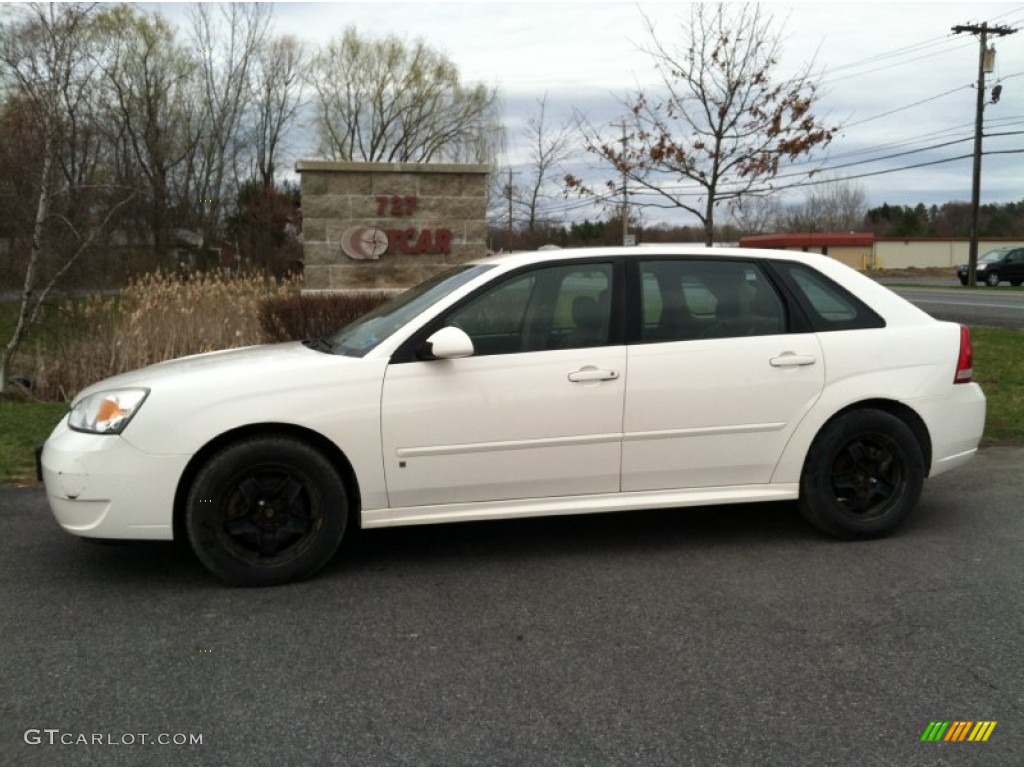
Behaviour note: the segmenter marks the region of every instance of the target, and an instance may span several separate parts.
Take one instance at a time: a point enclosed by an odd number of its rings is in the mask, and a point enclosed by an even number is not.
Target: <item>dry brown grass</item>
[[[264,299],[260,304],[259,319],[266,341],[275,342],[320,337],[331,334],[372,310],[391,297],[394,292],[380,291],[359,291],[341,294],[326,294],[277,296]]]
[[[41,398],[67,400],[82,387],[112,375],[176,357],[208,351],[259,344],[265,339],[257,316],[261,299],[286,296],[293,285],[256,275],[224,277],[216,274],[197,275],[184,280],[172,275],[157,273],[132,281],[118,298],[95,297],[82,302],[66,302],[57,321],[60,330],[47,343],[28,350],[34,396]]]

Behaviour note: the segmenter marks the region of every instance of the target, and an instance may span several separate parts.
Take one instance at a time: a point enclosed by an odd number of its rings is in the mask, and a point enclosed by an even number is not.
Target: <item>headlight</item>
[[[96,393],[82,399],[72,406],[69,418],[69,426],[78,431],[103,434],[120,434],[140,407],[149,393],[149,389],[123,389]]]

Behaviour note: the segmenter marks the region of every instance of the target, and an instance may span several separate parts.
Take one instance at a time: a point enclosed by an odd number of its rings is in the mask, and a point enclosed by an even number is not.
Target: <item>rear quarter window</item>
[[[814,331],[828,331],[878,328],[885,327],[885,321],[866,304],[836,282],[811,267],[793,262],[774,262],[773,267],[781,276],[810,322]]]

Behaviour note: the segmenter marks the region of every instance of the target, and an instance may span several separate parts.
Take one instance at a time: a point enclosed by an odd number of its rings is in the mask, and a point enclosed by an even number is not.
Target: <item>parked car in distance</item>
[[[208,570],[234,585],[271,585],[309,577],[333,556],[347,529],[793,499],[811,524],[841,538],[876,537],[894,531],[917,505],[924,479],[961,465],[973,457],[982,434],[986,402],[973,378],[969,329],[934,319],[880,284],[829,258],[807,253],[672,246],[637,249],[607,248],[518,253],[462,264],[397,297],[328,338],[215,352],[169,361],[102,381],[81,392],[41,450],[41,470],[50,506],[63,529],[80,536],[115,539],[187,539]]]
[[[1020,286],[1024,280],[1024,247],[1005,247],[988,251],[978,259],[976,270],[976,282],[983,282],[989,286],[996,286],[1001,282],[1008,282],[1013,286]],[[958,267],[958,279],[965,287],[968,283],[969,265],[963,264]]]

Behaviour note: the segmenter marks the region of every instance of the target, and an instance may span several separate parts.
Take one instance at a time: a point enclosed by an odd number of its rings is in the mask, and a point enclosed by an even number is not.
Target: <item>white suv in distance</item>
[[[825,256],[761,250],[684,248],[677,245],[641,250],[609,248],[522,253],[463,264],[396,298],[328,338],[202,354],[155,365],[95,384],[79,394],[42,449],[41,464],[50,507],[64,529],[79,536],[121,539],[168,539],[186,535],[200,560],[216,575],[236,585],[270,585],[309,577],[333,556],[348,526],[371,527],[793,499],[804,516],[821,530],[846,539],[881,536],[898,527],[917,504],[924,479],[965,463],[976,452],[985,419],[985,397],[972,378],[969,329],[934,319],[886,288]]]

